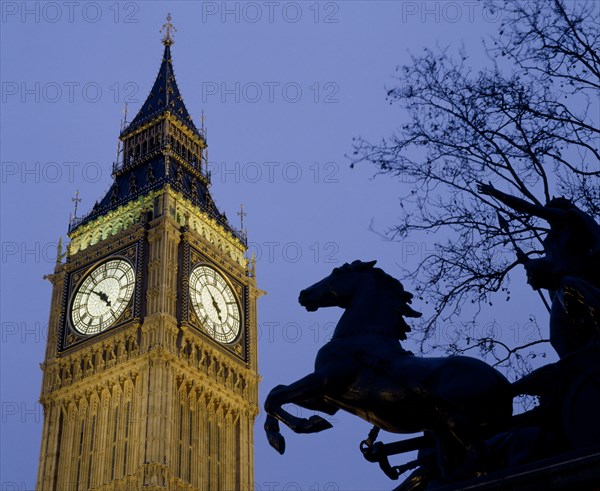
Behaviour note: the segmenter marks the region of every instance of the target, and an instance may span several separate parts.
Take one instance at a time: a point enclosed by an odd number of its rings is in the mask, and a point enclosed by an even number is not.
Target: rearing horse
[[[314,433],[330,428],[331,424],[317,415],[307,419],[294,416],[283,409],[282,405],[290,403],[331,415],[343,409],[387,431],[395,433],[415,433],[424,431],[432,435],[437,443],[439,472],[442,477],[452,474],[472,460],[492,427],[504,423],[512,415],[512,400],[509,383],[501,374],[481,360],[463,356],[432,358],[418,357],[403,349],[399,343],[410,329],[403,317],[422,316],[409,306],[413,295],[405,290],[400,282],[374,266],[375,262],[356,261],[334,269],[329,276],[300,293],[299,302],[310,312],[322,307],[338,306],[345,309],[331,340],[320,349],[316,357],[314,372],[287,386],[280,385],[271,390],[265,402],[266,417],[265,428],[269,442],[282,455],[285,450],[285,441],[279,430],[279,420],[297,433]]]

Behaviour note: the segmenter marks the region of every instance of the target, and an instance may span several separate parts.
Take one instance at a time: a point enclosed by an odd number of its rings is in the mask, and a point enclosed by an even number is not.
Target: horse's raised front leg
[[[282,422],[297,433],[309,433],[320,432],[333,426],[323,418],[317,415],[306,418],[299,418],[282,409],[282,404],[292,403],[302,406],[304,401],[312,408],[321,410],[333,415],[337,409],[324,401],[320,402],[324,394],[324,379],[314,372],[288,386],[280,385],[272,389],[266,399],[264,407],[268,415],[265,424],[265,429],[270,444],[280,453],[285,452],[285,441],[279,430],[278,420]]]
[[[270,445],[281,454],[284,454],[285,450],[285,438],[281,435],[279,421],[273,416],[267,414],[266,420],[264,426],[265,431]]]

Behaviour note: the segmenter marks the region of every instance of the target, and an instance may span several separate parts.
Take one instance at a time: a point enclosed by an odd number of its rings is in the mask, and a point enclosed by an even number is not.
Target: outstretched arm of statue
[[[498,190],[490,183],[486,184],[482,183],[477,183],[477,189],[480,194],[491,196],[517,212],[539,217],[548,221],[556,221],[566,218],[567,215],[565,211],[532,203],[523,199],[513,196]]]
[[[525,264],[530,260],[528,255],[521,249],[520,249],[517,245],[516,250],[517,261],[522,264]]]

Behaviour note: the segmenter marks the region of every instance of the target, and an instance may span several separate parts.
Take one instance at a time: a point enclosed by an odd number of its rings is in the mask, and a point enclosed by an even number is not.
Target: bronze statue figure
[[[375,262],[355,261],[334,269],[329,276],[300,293],[299,303],[311,312],[321,307],[339,306],[345,310],[336,327],[333,337],[317,354],[314,372],[287,386],[280,385],[271,390],[265,402],[267,416],[265,428],[270,444],[282,454],[285,450],[285,441],[280,432],[279,420],[297,433],[312,433],[330,428],[331,424],[319,416],[299,419],[283,409],[282,405],[290,403],[331,415],[342,409],[356,415],[378,427],[393,433],[412,433],[425,432],[436,444],[428,479],[438,479],[445,482],[473,474],[482,469],[486,445],[485,440],[506,424],[512,413],[512,400],[510,384],[500,373],[481,360],[463,356],[453,356],[442,358],[426,358],[415,356],[400,345],[410,328],[404,318],[421,316],[409,306],[413,295],[405,290],[400,282],[374,266]]]
[[[550,227],[543,241],[545,257],[532,259],[519,251],[518,260],[523,263],[526,269],[529,284],[535,289],[545,289],[549,291],[552,303],[550,309],[550,340],[553,347],[561,358],[597,341],[600,330],[600,227],[594,219],[565,198],[553,198],[545,206],[532,203],[499,191],[490,184],[478,184],[479,193],[491,196],[518,213],[541,218],[549,223]]]
[[[494,198],[512,210],[506,214],[529,228],[528,218],[537,217],[548,222],[549,227],[543,241],[544,257],[532,258],[521,250],[510,232],[507,220],[499,213],[500,228],[509,236],[519,260],[525,267],[529,284],[536,290],[546,289],[550,294],[550,341],[561,360],[540,368],[511,384],[497,371],[482,361],[468,357],[424,358],[415,356],[399,344],[410,330],[404,318],[422,315],[410,307],[413,295],[405,291],[401,283],[374,266],[375,262],[356,261],[334,269],[329,276],[300,293],[299,303],[311,312],[323,307],[339,306],[345,309],[332,338],[317,354],[314,372],[288,386],[277,386],[267,395],[265,428],[270,445],[283,454],[286,442],[280,432],[279,421],[298,433],[318,432],[330,428],[331,424],[321,417],[299,418],[287,413],[281,406],[290,403],[331,415],[343,409],[375,425],[359,448],[368,461],[377,462],[389,478],[397,479],[403,472],[418,467],[397,489],[403,491],[425,490],[508,469],[572,452],[589,452],[599,447],[600,430],[596,415],[600,413],[600,238],[600,227],[592,217],[564,198],[555,198],[543,206],[501,192],[489,184],[478,184],[479,192]],[[519,394],[539,395],[539,405],[527,412],[512,417],[512,398]],[[376,441],[380,429],[395,433],[424,433],[423,436],[386,444]],[[397,467],[391,466],[387,456],[418,449],[420,454],[416,460]],[[571,475],[572,482],[589,484],[600,479],[600,469],[590,468],[588,474]]]

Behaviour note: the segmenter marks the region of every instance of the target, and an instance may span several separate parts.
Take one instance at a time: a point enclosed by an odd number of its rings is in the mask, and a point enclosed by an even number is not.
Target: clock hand
[[[101,300],[105,302],[108,307],[112,306],[111,305],[111,301],[110,303],[109,298],[106,293],[102,292],[103,291],[97,292],[94,290],[91,292],[98,296]]]
[[[210,291],[209,289],[208,291],[210,296],[212,300],[213,307],[216,309],[219,320],[222,322],[221,313],[221,311],[214,297]]]
[[[104,299],[102,294],[97,292],[94,290],[93,290],[90,292],[98,296],[101,300],[105,301],[105,299]]]

